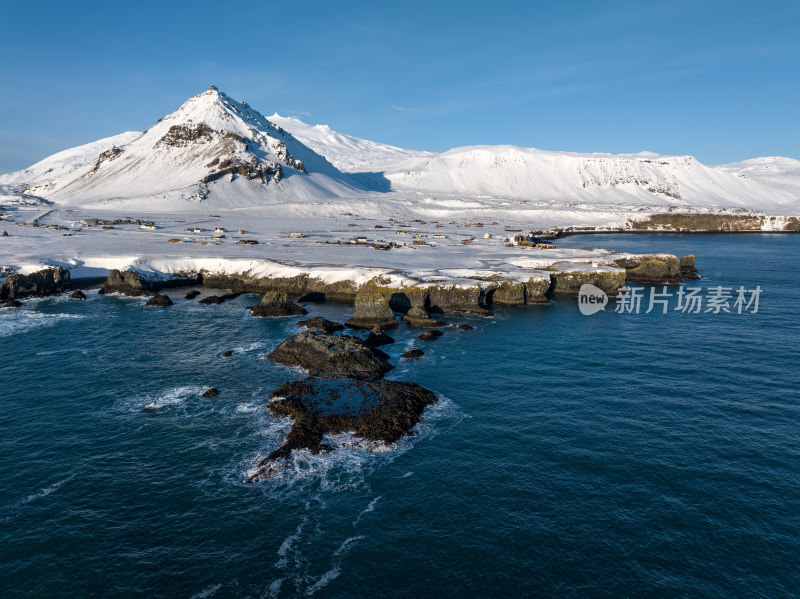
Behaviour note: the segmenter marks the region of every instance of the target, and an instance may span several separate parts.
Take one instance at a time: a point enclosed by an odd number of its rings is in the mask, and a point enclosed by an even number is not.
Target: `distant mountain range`
[[[21,192],[68,205],[122,206],[131,201],[160,210],[190,209],[197,204],[223,209],[269,204],[367,196],[386,193],[509,198],[580,205],[585,209],[593,205],[688,207],[739,207],[783,215],[800,209],[800,161],[781,157],[760,158],[719,166],[705,166],[690,156],[664,156],[648,152],[621,155],[557,152],[511,146],[469,146],[438,153],[409,150],[365,140],[275,114],[268,118],[212,87],[189,100],[141,134],[129,132],[57,153],[26,169],[0,177],[0,185],[7,191]]]

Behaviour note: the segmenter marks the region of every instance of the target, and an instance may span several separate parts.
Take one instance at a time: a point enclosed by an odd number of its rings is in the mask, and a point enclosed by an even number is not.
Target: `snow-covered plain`
[[[604,252],[552,250],[507,245],[518,232],[564,226],[620,228],[630,219],[666,211],[760,210],[768,214],[796,215],[800,210],[800,162],[783,158],[760,159],[710,168],[687,156],[581,154],[505,146],[460,147],[440,154],[398,148],[342,134],[325,127],[275,115],[268,118],[213,88],[192,98],[143,133],[129,132],[56,154],[24,170],[0,177],[0,225],[10,236],[0,238],[0,265],[24,273],[46,264],[68,265],[76,276],[104,275],[110,268],[134,268],[158,277],[187,270],[281,276],[306,272],[329,282],[342,279],[362,282],[376,275],[389,275],[397,285],[419,280],[468,284],[488,278],[522,280],[539,275],[542,268],[583,268],[610,263]],[[128,217],[154,221],[156,229],[142,229],[135,225],[90,226],[92,219],[114,220]],[[352,240],[359,239],[398,246],[385,252]],[[224,238],[214,238],[217,226],[226,229]],[[258,245],[238,245],[242,239],[258,241]]]

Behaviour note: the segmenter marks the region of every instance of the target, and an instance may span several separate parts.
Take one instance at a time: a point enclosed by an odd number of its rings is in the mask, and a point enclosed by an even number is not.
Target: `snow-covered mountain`
[[[156,210],[185,209],[198,202],[226,208],[292,201],[350,196],[361,192],[356,183],[319,155],[244,103],[238,102],[212,86],[209,90],[188,100],[176,111],[164,117],[134,140],[103,152],[92,161],[57,178],[37,182],[25,191],[59,203],[146,206]]]
[[[761,157],[734,163],[719,165],[714,168],[731,173],[743,179],[748,179],[783,193],[794,193],[797,199],[800,188],[800,161],[785,157]]]
[[[787,158],[761,158],[720,166],[705,166],[690,156],[664,156],[648,152],[618,155],[557,152],[513,146],[473,146],[456,148],[440,154],[397,148],[337,132],[324,125],[312,125],[276,114],[267,119],[243,102],[238,102],[213,87],[194,97],[142,134],[130,132],[61,152],[19,172],[0,177],[0,186],[15,192],[28,185],[26,192],[60,203],[134,206],[156,210],[190,210],[199,203],[223,209],[268,204],[383,195],[388,190],[412,198],[420,194],[507,199],[568,205],[597,210],[672,207],[737,207],[764,211],[770,214],[796,214],[800,208],[800,161]]]
[[[439,155],[413,160],[389,170],[385,175],[391,182],[393,189],[408,189],[431,193],[468,194],[576,203],[607,203],[644,205],[741,207],[779,211],[800,205],[800,185],[787,186],[783,189],[764,185],[763,181],[743,179],[724,170],[706,166],[690,156],[664,156],[647,152],[626,155],[586,154],[547,151],[513,146],[472,146],[454,149]]]
[[[122,146],[141,136],[141,132],[126,132],[121,134],[105,138],[56,153],[40,161],[25,169],[12,173],[0,176],[0,186],[28,186],[34,183],[41,183],[61,177],[97,159],[100,154],[114,147]]]
[[[335,131],[326,125],[309,125],[295,118],[281,116],[277,113],[269,117],[270,121],[288,131],[296,138],[323,156],[342,171],[350,173],[367,172],[383,172],[409,160],[435,156],[430,152],[404,149],[359,138]]]

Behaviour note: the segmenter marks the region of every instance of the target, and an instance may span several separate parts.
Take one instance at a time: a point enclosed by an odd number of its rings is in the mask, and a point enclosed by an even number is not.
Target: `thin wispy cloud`
[[[417,113],[425,111],[420,108],[416,108],[400,106],[393,104],[389,106],[390,109],[401,112],[408,112]]]

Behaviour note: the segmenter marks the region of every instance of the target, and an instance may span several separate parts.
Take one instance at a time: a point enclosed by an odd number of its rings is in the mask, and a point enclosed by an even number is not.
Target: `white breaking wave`
[[[39,499],[46,497],[56,491],[76,476],[74,474],[70,476],[42,489],[36,493],[29,495],[26,499],[22,501],[22,504],[26,504],[31,503]]]
[[[222,588],[222,584],[216,584],[210,586],[191,596],[191,599],[206,599],[215,595],[218,590]]]
[[[61,322],[69,320],[78,320],[86,318],[86,316],[70,314],[50,314],[18,308],[19,309],[5,309],[0,312],[0,337],[5,337],[30,331],[37,328],[44,327],[53,326]]]
[[[169,390],[148,403],[144,407],[145,410],[157,410],[171,406],[182,404],[188,399],[195,397],[199,397],[207,388],[195,385],[188,385],[175,388]]]

